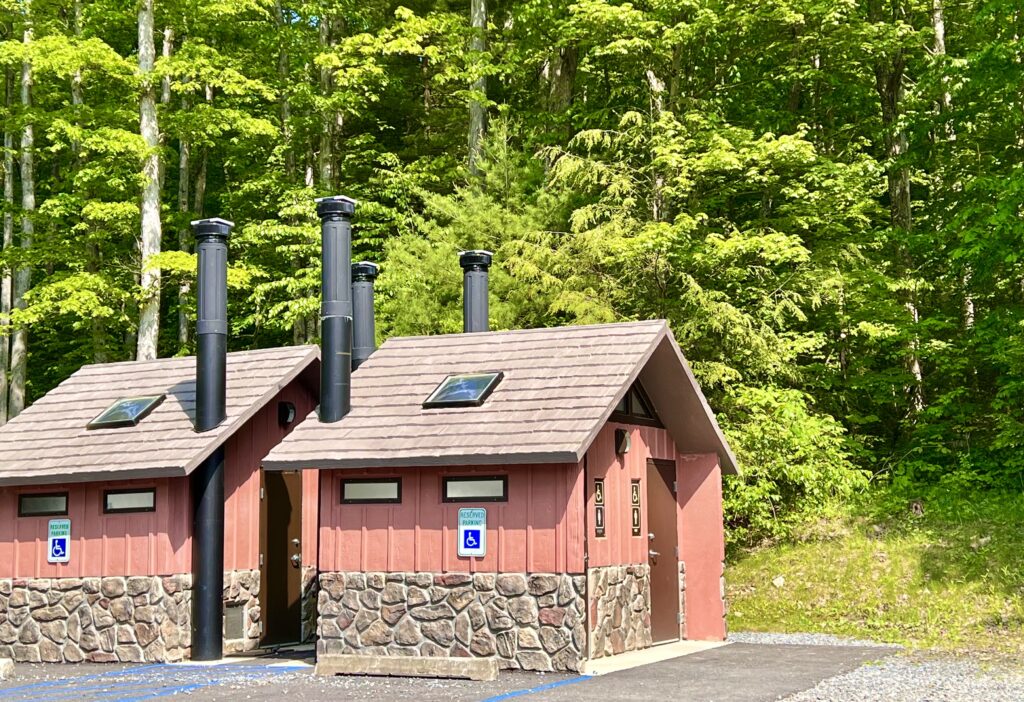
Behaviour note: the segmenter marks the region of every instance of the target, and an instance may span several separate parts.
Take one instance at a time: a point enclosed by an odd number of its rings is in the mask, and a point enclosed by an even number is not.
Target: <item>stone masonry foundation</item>
[[[190,646],[191,575],[175,575],[166,577],[127,577],[0,580],[0,657],[10,657],[19,662],[113,662],[178,661],[188,657]]]
[[[312,566],[303,566],[301,577],[301,613],[302,621],[301,636],[303,642],[312,640],[316,636],[317,624],[317,605],[319,590],[319,576],[317,568]]]
[[[502,668],[541,671],[579,671],[586,654],[585,605],[585,578],[581,575],[557,574],[519,574],[343,573],[320,573],[317,655],[346,654],[447,657],[495,657]]]
[[[262,637],[261,611],[259,598],[260,574],[258,570],[225,571],[223,597],[225,607],[243,607],[242,616],[242,637],[227,638],[236,632],[225,632],[224,653],[236,653],[253,650],[259,647],[259,642]]]
[[[173,662],[189,659],[191,642],[191,574],[154,576],[18,579],[0,579],[0,658],[9,657],[18,662]],[[259,602],[259,571],[233,571],[225,573],[225,605],[243,605],[243,638],[225,641],[225,652],[248,650],[257,647],[262,631]]]
[[[589,645],[590,657],[595,659],[652,646],[651,624],[649,565],[630,565],[600,567],[588,569],[587,581],[590,604],[591,629]]]

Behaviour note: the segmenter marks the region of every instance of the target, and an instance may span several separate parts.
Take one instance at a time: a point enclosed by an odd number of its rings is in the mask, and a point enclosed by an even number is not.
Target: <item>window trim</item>
[[[402,492],[402,477],[372,477],[370,478],[341,478],[339,490],[340,504],[401,504],[403,495]],[[363,498],[345,499],[345,485],[348,483],[387,483],[397,485],[397,498]]]
[[[442,490],[441,495],[443,503],[466,503],[489,502],[508,502],[508,474],[500,475],[455,475],[442,477]],[[448,497],[448,483],[454,481],[467,481],[474,482],[493,481],[499,479],[502,483],[502,495],[498,497]]]
[[[620,402],[625,401],[627,406],[625,413],[614,410],[609,417],[610,421],[626,424],[664,428],[663,424],[658,416],[653,404],[638,379],[631,386]],[[633,413],[634,394],[647,406],[652,416],[648,417],[639,416]]]
[[[156,511],[156,487],[148,487],[146,488],[135,488],[113,489],[104,490],[102,507],[103,509],[103,514],[120,514],[143,513],[152,513]],[[141,493],[148,493],[153,495],[153,506],[149,508],[108,508],[108,496],[113,495],[117,495]]]
[[[18,494],[18,517],[21,518],[63,516],[69,515],[69,491],[60,491],[58,492],[26,492]],[[23,510],[22,497],[64,497],[64,509],[60,511],[33,512],[27,513]]]
[[[450,373],[440,382],[422,403],[422,409],[464,408],[469,407],[479,407],[484,403],[504,378],[504,371],[478,371],[455,373]],[[458,400],[438,401],[432,400],[447,383],[453,378],[472,375],[490,375],[494,376],[476,399],[472,400]]]

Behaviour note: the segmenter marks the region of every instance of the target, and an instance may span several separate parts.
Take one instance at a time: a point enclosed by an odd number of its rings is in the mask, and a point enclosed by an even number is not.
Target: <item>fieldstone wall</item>
[[[311,640],[316,636],[317,624],[317,603],[319,591],[319,574],[317,568],[312,566],[303,566],[301,578],[301,609],[302,625],[301,636],[303,642]]]
[[[175,575],[167,577],[127,577],[0,580],[0,657],[9,657],[20,662],[105,662],[178,661],[188,657],[190,649],[191,575]]]
[[[649,565],[610,566],[588,569],[587,575],[589,596],[591,605],[591,628],[589,645],[590,657],[594,659],[649,647],[652,643],[651,634],[650,593]]]
[[[224,653],[235,653],[253,650],[259,647],[259,642],[262,637],[262,622],[259,596],[260,584],[260,572],[256,570],[225,571],[223,595],[225,608],[233,606],[240,606],[244,608],[242,615],[243,621],[243,637],[227,639],[225,631]]]
[[[541,671],[579,671],[585,656],[585,577],[565,574],[516,574],[344,573],[320,573],[318,609],[318,654],[351,654],[451,657],[495,657],[502,668]]]
[[[192,575],[182,574],[167,576],[149,576],[35,579],[0,579],[0,658],[9,657],[18,662],[174,662],[189,659],[191,642]],[[224,598],[226,605],[237,604],[244,606],[244,636],[240,639],[225,641],[225,653],[256,649],[262,632],[259,602],[259,571],[233,571],[225,573]]]

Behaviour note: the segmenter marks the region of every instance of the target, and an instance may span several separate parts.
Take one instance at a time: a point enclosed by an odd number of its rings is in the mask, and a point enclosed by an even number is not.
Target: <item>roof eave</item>
[[[257,400],[251,403],[227,428],[224,432],[217,433],[206,446],[189,461],[184,467],[184,475],[189,475],[208,457],[220,446],[224,444],[242,428],[249,420],[314,362],[320,359],[319,347],[311,346],[305,355],[296,362],[289,371],[276,382]]]
[[[548,452],[525,452],[494,454],[429,455],[377,458],[359,458],[265,459],[262,465],[265,470],[278,471],[317,469],[341,469],[352,470],[382,468],[413,468],[447,466],[469,467],[482,466],[500,466],[546,464],[576,464],[580,460],[575,452],[567,450]]]

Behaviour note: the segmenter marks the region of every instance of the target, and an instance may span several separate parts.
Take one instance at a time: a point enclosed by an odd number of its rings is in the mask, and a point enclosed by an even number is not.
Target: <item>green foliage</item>
[[[1024,649],[1024,597],[1024,563],[1019,546],[1024,534],[1024,500],[1001,491],[957,490],[948,484],[941,489],[910,492],[886,487],[872,490],[839,514],[805,525],[794,543],[734,553],[727,577],[731,627],[744,630],[767,631],[819,632],[897,643],[919,648],[968,649],[1020,656]]]
[[[1024,481],[1024,257],[1024,166],[1024,52],[1018,0],[970,0],[945,7],[946,54],[934,46],[933,8],[898,2],[663,0],[488,3],[487,49],[474,51],[467,3],[219,2],[166,2],[156,5],[157,67],[150,79],[159,97],[163,253],[146,263],[163,271],[160,353],[187,353],[193,304],[190,219],[219,215],[238,222],[231,241],[231,348],[316,340],[320,259],[313,197],[341,192],[359,199],[353,253],[381,264],[379,335],[451,332],[461,328],[459,249],[493,249],[492,327],[507,328],[667,318],[741,458],[744,475],[726,486],[732,544],[780,537],[858,492],[867,473],[902,490],[957,486],[1018,492]],[[0,124],[14,151],[11,243],[0,254],[3,271],[31,266],[34,290],[7,322],[30,330],[29,394],[36,398],[87,361],[131,359],[140,303],[139,205],[147,150],[139,136],[138,8],[109,0],[81,3],[78,18],[68,2],[0,0]],[[35,134],[35,244],[20,248],[21,133],[31,123]],[[487,136],[475,172],[468,171],[469,104],[488,110]],[[31,106],[21,105],[22,62],[32,63]]]
[[[867,486],[867,477],[852,465],[844,440],[844,429],[833,417],[813,412],[809,397],[795,390],[742,387],[728,396],[722,416],[726,421],[724,429],[733,441],[733,446],[743,470],[741,475],[726,479],[724,487],[724,506],[730,546],[747,543],[759,538],[775,538],[789,536],[794,528],[811,519],[830,512],[838,503],[848,500]]]

